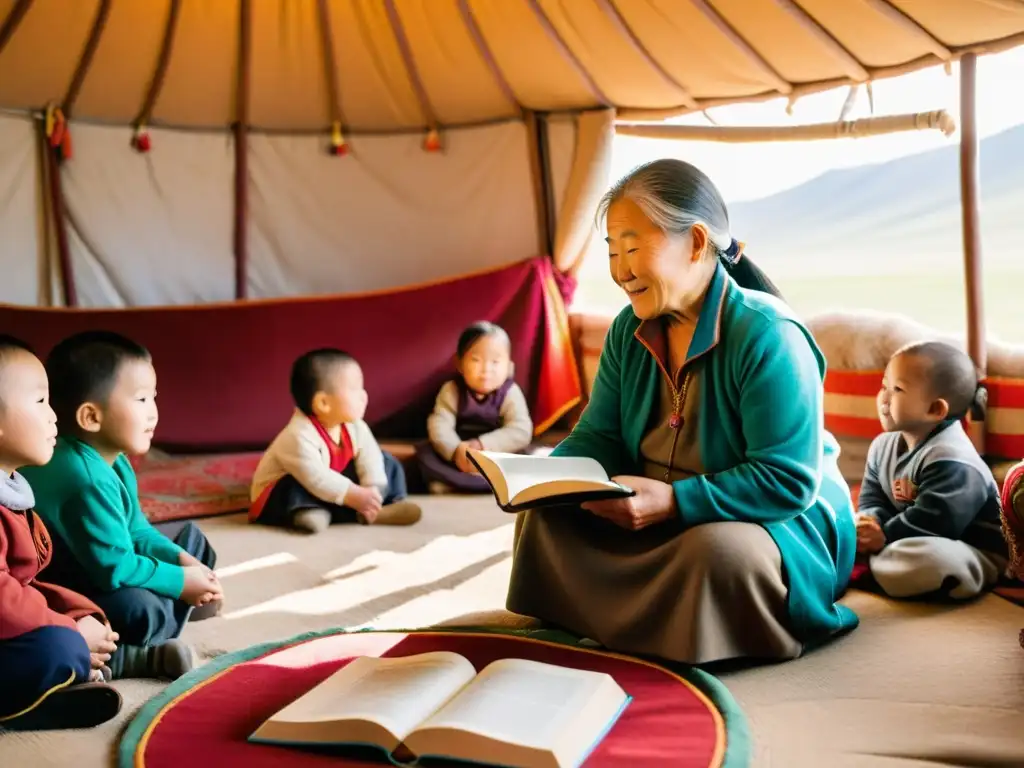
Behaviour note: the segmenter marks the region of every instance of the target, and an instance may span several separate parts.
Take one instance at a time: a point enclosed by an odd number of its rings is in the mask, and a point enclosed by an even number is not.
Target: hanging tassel
[[[50,147],[55,149],[61,146],[66,129],[66,125],[63,114],[59,107],[52,106],[48,108],[47,119],[47,136],[49,140]]]
[[[438,152],[442,150],[442,141],[439,133],[436,128],[431,128],[424,140],[423,145],[424,150],[430,152]]]
[[[868,99],[870,113],[873,117],[874,113],[874,107],[875,109],[872,83],[869,79],[866,84],[866,91]]]
[[[151,138],[149,133],[143,124],[139,124],[135,128],[131,141],[131,147],[140,154],[144,154],[149,152],[151,148]]]
[[[65,126],[61,139],[61,143],[59,149],[59,156],[62,162],[72,159],[72,147],[70,130]]]
[[[344,156],[348,154],[349,150],[349,146],[344,138],[340,122],[335,121],[332,125],[331,139],[329,149],[329,153],[334,156]]]

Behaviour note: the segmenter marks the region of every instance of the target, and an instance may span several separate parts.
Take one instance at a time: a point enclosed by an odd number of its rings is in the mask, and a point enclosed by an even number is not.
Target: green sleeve
[[[108,591],[126,587],[142,587],[172,598],[179,598],[184,585],[184,570],[179,566],[163,562],[151,556],[137,552],[133,537],[122,511],[123,502],[119,486],[111,484],[91,484],[65,502],[61,510],[63,537],[76,559],[91,578],[97,588]]]
[[[577,423],[571,432],[553,451],[552,456],[576,456],[593,458],[599,462],[610,477],[621,474],[626,463],[621,421],[621,385],[622,381],[621,358],[622,314],[610,327],[600,358],[590,398]]]
[[[823,387],[818,359],[804,331],[794,322],[773,322],[742,354],[737,375],[745,459],[735,467],[721,472],[700,475],[675,482],[673,486],[680,513],[687,526],[720,521],[736,521],[758,523],[784,522],[805,512],[815,500],[819,491],[823,443]]]
[[[157,529],[144,517],[139,501],[137,479],[128,461],[123,455],[117,458],[115,469],[129,494],[128,527],[135,550],[139,555],[147,556],[161,562],[179,566],[179,556],[183,550]]]

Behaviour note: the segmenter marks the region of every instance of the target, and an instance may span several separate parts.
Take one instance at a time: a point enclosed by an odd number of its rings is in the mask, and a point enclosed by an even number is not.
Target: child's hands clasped
[[[383,500],[380,490],[375,486],[366,487],[353,484],[345,496],[344,504],[357,512],[363,522],[370,525],[374,522],[383,505]]]
[[[208,567],[201,565],[184,566],[184,585],[181,593],[180,599],[193,606],[200,606],[217,599],[223,599],[222,588],[215,574]]]
[[[863,554],[876,554],[884,548],[886,541],[885,533],[878,522],[874,517],[865,515],[858,515],[856,522],[857,544],[857,552]]]
[[[76,623],[77,629],[86,642],[89,649],[92,671],[90,679],[103,679],[99,673],[100,669],[108,663],[112,654],[117,650],[116,642],[119,638],[119,635],[92,615],[79,619]]]

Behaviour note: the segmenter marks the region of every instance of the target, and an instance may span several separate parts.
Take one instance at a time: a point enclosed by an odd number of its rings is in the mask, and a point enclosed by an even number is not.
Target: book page
[[[590,457],[547,457],[489,454],[503,474],[507,488],[509,499],[514,500],[526,489],[554,481],[570,486],[591,487],[595,485],[613,487],[618,485],[611,483],[601,464]]]
[[[567,668],[519,659],[495,661],[483,671],[457,696],[423,724],[418,730],[444,728],[466,731],[497,740],[542,750],[554,750],[561,735],[605,681],[605,676],[598,673]]]
[[[365,720],[379,723],[400,741],[475,677],[475,670],[472,664],[462,656],[448,652],[433,652],[406,657],[386,658],[364,657],[356,659],[272,717],[271,721],[277,723],[312,723],[348,720]]]

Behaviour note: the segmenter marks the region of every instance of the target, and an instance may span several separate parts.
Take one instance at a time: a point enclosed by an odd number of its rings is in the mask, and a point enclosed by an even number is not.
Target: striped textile
[[[872,439],[881,432],[876,409],[875,398],[880,387],[882,371],[862,371],[828,370],[825,382],[825,425],[841,442],[843,438]],[[1024,380],[998,377],[990,377],[984,381],[988,392],[988,407],[985,428],[985,455],[992,458],[1014,460],[1024,457]]]

